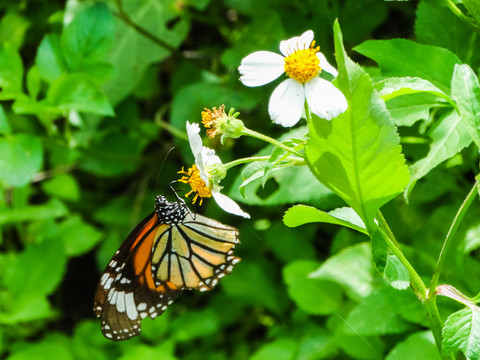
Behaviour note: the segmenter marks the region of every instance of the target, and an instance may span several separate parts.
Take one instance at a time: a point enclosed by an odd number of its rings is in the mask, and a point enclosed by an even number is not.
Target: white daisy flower
[[[295,125],[301,118],[306,100],[311,112],[322,118],[329,120],[344,112],[347,108],[346,96],[330,82],[317,76],[324,70],[335,77],[339,74],[336,69],[330,65],[324,55],[319,50],[319,46],[315,47],[314,34],[312,30],[308,30],[299,37],[296,37],[280,42],[280,50],[283,56],[269,51],[259,51],[246,56],[242,61],[238,69],[241,75],[240,80],[244,85],[251,87],[264,85],[274,80],[284,73],[289,77],[276,87],[269,101],[269,114],[274,122],[286,127]]]
[[[186,196],[195,193],[193,204],[200,197],[200,206],[204,198],[212,197],[222,209],[229,213],[247,218],[250,218],[250,215],[242,210],[237,203],[221,192],[222,187],[218,184],[226,175],[223,165],[219,157],[216,155],[214,150],[203,146],[201,138],[199,134],[200,130],[198,123],[191,124],[187,121],[187,133],[191,149],[195,159],[195,164],[185,172],[182,168],[182,171],[178,172],[185,175],[179,181],[190,184],[192,189]]]

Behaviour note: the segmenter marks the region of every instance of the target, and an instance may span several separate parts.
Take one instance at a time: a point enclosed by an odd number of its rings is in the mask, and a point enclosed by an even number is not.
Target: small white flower
[[[222,188],[219,184],[220,180],[225,177],[225,170],[219,157],[216,155],[214,150],[203,146],[201,138],[199,134],[200,130],[198,123],[191,124],[187,122],[186,128],[191,149],[195,159],[195,165],[186,172],[182,170],[181,174],[187,174],[180,181],[188,183],[192,186],[192,190],[187,196],[192,192],[196,193],[194,200],[198,197],[203,198],[212,196],[219,206],[227,212],[250,219],[250,215],[242,210],[239,205],[227,196],[221,193]]]
[[[250,54],[243,59],[238,69],[241,75],[240,80],[244,85],[251,87],[264,85],[276,79],[285,72],[289,78],[278,85],[272,94],[269,103],[269,114],[274,122],[283,126],[294,126],[302,116],[306,99],[311,112],[322,118],[329,120],[344,112],[347,108],[347,102],[344,94],[328,81],[317,76],[324,70],[335,77],[339,74],[336,69],[330,65],[313,40],[314,35],[313,31],[308,30],[299,37],[295,37],[281,42],[279,47],[283,56],[269,51],[260,51]]]

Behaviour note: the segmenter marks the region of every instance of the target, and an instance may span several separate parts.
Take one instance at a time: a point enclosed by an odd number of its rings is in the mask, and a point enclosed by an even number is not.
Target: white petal
[[[269,104],[269,108],[268,108],[271,119],[276,123],[286,127],[295,125],[299,120],[302,114],[304,107],[305,97],[305,93],[303,85],[294,79],[287,79],[277,86],[270,98]]]
[[[284,59],[281,55],[267,51],[258,51],[249,55],[243,59],[238,69],[241,75],[240,80],[244,85],[251,87],[264,85],[278,78],[284,71]]]
[[[216,190],[212,190],[212,194],[214,199],[220,207],[224,210],[229,213],[247,218],[250,218],[250,215],[242,210],[237,203],[225,195],[221,194],[220,192]]]
[[[203,145],[202,142],[201,138],[199,134],[200,130],[198,123],[196,123],[190,124],[187,120],[186,127],[187,133],[191,149],[197,163],[197,159],[201,159],[201,154]]]
[[[300,49],[305,49],[309,48],[314,38],[314,34],[312,30],[308,30],[298,37],[294,37],[284,41],[281,41],[280,45],[280,49],[281,53],[285,56],[289,56],[294,52]]]
[[[335,87],[332,83],[320,78],[315,78],[305,84],[305,91],[307,102],[312,112],[318,116],[327,120],[331,119],[338,116],[346,110],[348,105],[345,97],[342,92]]]
[[[322,70],[327,72],[336,77],[338,76],[338,72],[333,66],[329,64],[326,58],[321,52],[317,52],[317,56],[320,61],[320,66]]]
[[[197,163],[196,161],[196,165],[199,171],[201,179],[207,184],[207,187],[210,183],[210,178],[207,171],[208,166],[209,166],[213,164],[220,164],[222,163],[219,157],[216,155],[214,150],[207,147],[203,147],[202,150],[202,163]]]

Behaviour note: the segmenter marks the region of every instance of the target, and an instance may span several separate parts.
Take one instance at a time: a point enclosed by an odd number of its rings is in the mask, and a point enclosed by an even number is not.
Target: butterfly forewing
[[[240,259],[232,255],[235,245],[239,242],[237,229],[197,214],[190,214],[183,202],[170,203],[163,196],[158,196],[155,212],[142,221],[130,234],[108,264],[101,278],[95,295],[94,308],[96,316],[102,319],[102,332],[108,338],[114,340],[124,340],[140,334],[140,321],[146,317],[154,318],[164,312],[182,290],[198,289],[202,291],[212,289],[221,277],[230,273],[235,265]]]

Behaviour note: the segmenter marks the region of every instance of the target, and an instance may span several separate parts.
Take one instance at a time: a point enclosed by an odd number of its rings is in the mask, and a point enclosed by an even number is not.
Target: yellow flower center
[[[226,105],[221,105],[218,109],[214,106],[212,110],[205,108],[203,109],[206,110],[201,113],[202,119],[202,123],[207,130],[207,136],[211,138],[215,137],[220,131],[220,127],[222,122],[226,121],[226,115],[224,110]]]
[[[177,172],[180,174],[185,174],[179,180],[180,182],[188,184],[191,186],[191,190],[184,196],[187,197],[194,193],[195,195],[192,201],[194,205],[198,197],[200,200],[199,205],[202,205],[203,202],[203,198],[208,198],[212,197],[212,193],[210,189],[200,177],[200,173],[195,164],[185,172],[183,166],[181,171]]]
[[[316,55],[320,48],[319,46],[315,47],[314,48],[315,42],[314,40],[308,49],[301,49],[294,52],[288,56],[284,60],[284,66],[285,72],[289,77],[294,79],[298,81],[303,84],[309,81],[316,76],[321,72],[320,61]]]

